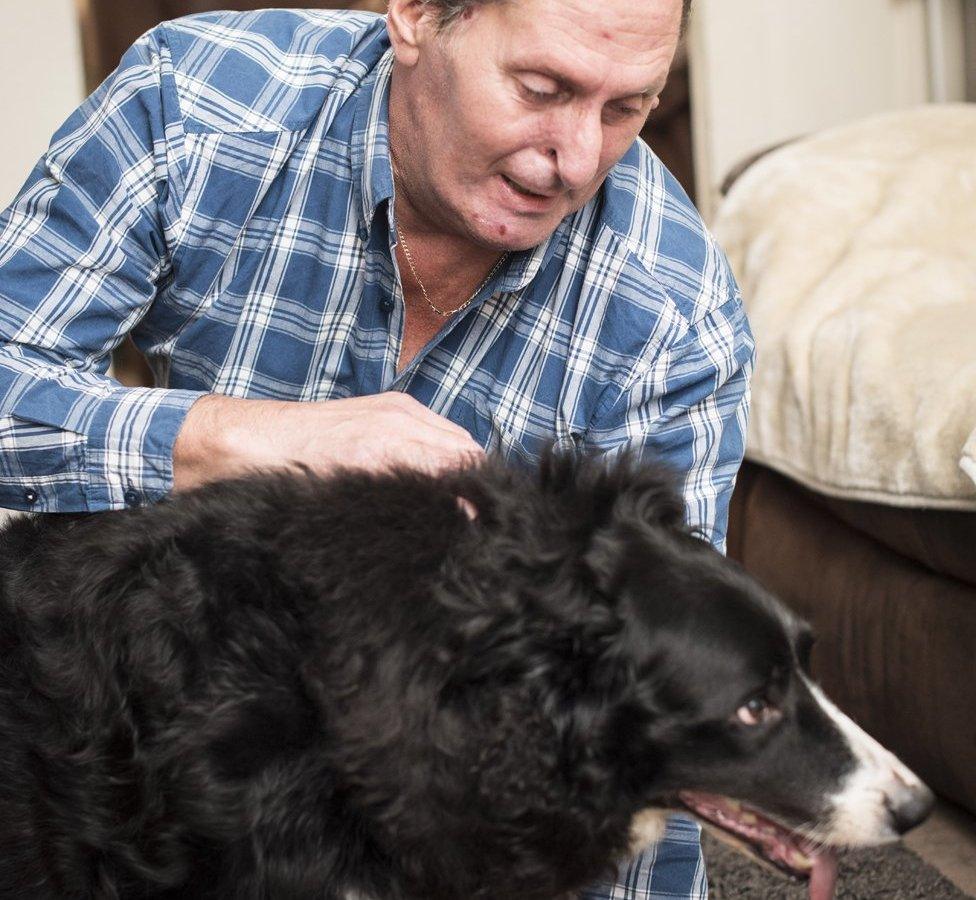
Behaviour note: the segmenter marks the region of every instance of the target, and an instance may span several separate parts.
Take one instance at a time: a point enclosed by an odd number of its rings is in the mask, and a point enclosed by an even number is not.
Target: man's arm
[[[729,502],[744,451],[748,413],[749,383],[754,357],[754,341],[737,294],[692,325],[672,346],[663,349],[628,389],[622,393],[591,427],[590,438],[610,452],[629,451],[661,461],[682,476],[688,521],[724,553]]]
[[[208,394],[192,407],[177,437],[173,452],[174,489],[190,489],[215,480],[299,463],[324,474],[339,466],[379,470],[394,465],[434,471],[477,462],[484,452],[467,431],[433,412],[408,395],[390,391],[379,395],[312,403],[240,399]]]
[[[467,433],[402,395],[303,404],[226,398],[193,391],[123,387],[106,375],[112,350],[146,313],[173,265],[169,244],[180,223],[184,167],[183,127],[165,45],[156,29],[141,38],[124,56],[118,69],[63,125],[10,208],[0,218],[0,506],[38,511],[92,511],[156,501],[174,487],[189,487],[259,468],[280,467],[297,462],[323,472],[337,465],[455,465],[481,453]]]
[[[172,181],[171,129],[180,127],[179,116],[164,103],[162,85],[163,51],[151,31],[126,52],[117,71],[62,125],[11,206],[0,215],[0,460],[0,505],[39,511],[80,511],[132,505],[160,498],[170,485],[172,440],[199,393],[125,388],[106,376],[112,350],[144,314],[171,267],[165,232],[178,210],[179,185]]]

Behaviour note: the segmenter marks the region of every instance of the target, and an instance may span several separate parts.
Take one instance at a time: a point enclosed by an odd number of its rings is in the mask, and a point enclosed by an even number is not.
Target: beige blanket
[[[756,163],[737,181],[718,214],[715,232],[728,253],[742,289],[759,347],[747,455],[828,494],[905,506],[976,509],[976,104],[925,107],[881,116],[826,132],[778,150]]]

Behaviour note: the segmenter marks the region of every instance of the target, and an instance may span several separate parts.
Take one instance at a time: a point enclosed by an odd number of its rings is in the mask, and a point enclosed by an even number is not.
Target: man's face
[[[632,144],[663,87],[680,35],[681,0],[514,0],[478,6],[443,32],[437,33],[431,18],[420,28],[416,64],[398,73],[407,122],[399,123],[403,146],[393,145],[403,168],[414,175],[409,202],[428,226],[467,238],[480,245],[510,250],[533,248],[548,237],[564,217],[580,208],[597,192],[607,174]]]

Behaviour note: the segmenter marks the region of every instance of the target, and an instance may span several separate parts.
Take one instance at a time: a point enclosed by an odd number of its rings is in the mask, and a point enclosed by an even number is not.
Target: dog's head
[[[602,760],[623,777],[625,790],[645,807],[632,821],[634,845],[653,841],[662,818],[654,809],[685,810],[758,859],[797,878],[810,878],[813,897],[830,897],[835,877],[834,848],[891,841],[923,819],[932,805],[932,793],[907,768],[830,703],[810,677],[808,668],[812,630],[738,567],[684,527],[683,506],[666,474],[622,461],[609,466],[556,457],[544,468],[542,498],[560,524],[549,545],[572,549],[579,557],[569,569],[596,602],[586,606],[587,614],[612,612],[620,626],[611,641],[604,626],[603,658],[626,668],[625,685],[593,734]],[[535,534],[522,540],[546,545],[546,536]],[[535,500],[526,492],[519,515]],[[489,498],[474,498],[471,502],[493,508]]]

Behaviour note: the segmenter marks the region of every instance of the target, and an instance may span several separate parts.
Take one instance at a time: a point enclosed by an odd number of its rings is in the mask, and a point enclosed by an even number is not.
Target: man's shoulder
[[[168,61],[187,130],[227,132],[296,130],[308,126],[332,92],[351,93],[372,70],[389,46],[383,17],[374,14],[348,11],[267,9],[247,12],[217,12],[197,14],[164,22],[146,36],[167,48]]]
[[[604,188],[602,224],[613,233],[621,252],[626,253],[630,279],[645,279],[650,294],[664,294],[690,324],[739,295],[738,289],[725,256],[681,185],[643,141],[638,140],[608,175]]]

